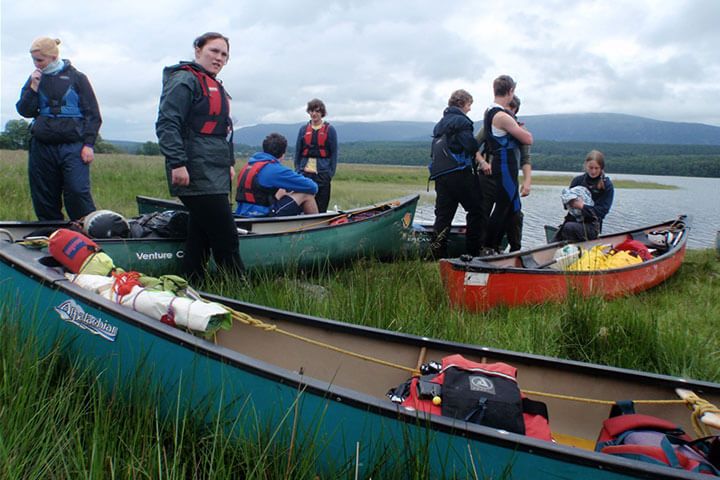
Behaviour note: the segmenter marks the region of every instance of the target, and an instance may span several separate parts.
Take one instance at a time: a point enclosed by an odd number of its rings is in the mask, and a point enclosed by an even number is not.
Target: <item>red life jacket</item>
[[[403,406],[437,415],[451,416],[475,423],[518,433],[544,440],[553,441],[548,421],[547,409],[544,403],[528,399],[518,389],[516,377],[516,368],[504,363],[481,363],[470,361],[457,354],[442,358],[442,370],[436,376],[427,375],[411,378],[409,396],[402,402]],[[435,405],[432,397],[424,395],[420,386],[420,382],[430,382],[441,386],[441,404]],[[475,410],[478,403],[484,407],[482,418],[478,418]],[[492,395],[482,396],[482,389]],[[471,395],[468,390],[475,390]],[[469,389],[463,388],[469,384]],[[479,403],[477,397],[481,397]]]
[[[597,441],[595,451],[651,463],[668,465],[675,468],[720,476],[720,470],[716,469],[717,442],[712,453],[713,437],[694,441],[676,424],[654,416],[634,413],[632,402],[618,402],[611,412],[611,417],[605,420]]]
[[[183,65],[181,69],[192,73],[198,81],[202,90],[202,97],[192,105],[190,117],[190,127],[192,131],[204,135],[227,136],[230,132],[231,126],[229,112],[229,99],[220,82],[204,72],[198,70],[190,65]]]
[[[52,257],[73,273],[79,273],[86,260],[92,255],[100,251],[98,245],[86,236],[79,232],[67,229],[58,229],[49,236],[49,243],[48,250]]]
[[[312,127],[312,122],[308,122],[303,139],[304,147],[302,151],[302,157],[316,157],[327,158],[329,155],[326,147],[327,143],[329,123],[323,121],[323,125],[317,130]]]
[[[631,239],[633,238],[628,234],[628,238],[622,242],[614,246],[614,249],[618,251],[627,251],[639,257],[643,260],[650,260],[653,258],[647,246],[637,240]]]
[[[266,161],[260,161],[245,165],[238,176],[236,199],[237,202],[243,202],[266,206],[271,206],[275,199],[275,194],[278,189],[271,189],[261,186],[257,178],[258,173],[268,164],[272,162],[270,159]]]

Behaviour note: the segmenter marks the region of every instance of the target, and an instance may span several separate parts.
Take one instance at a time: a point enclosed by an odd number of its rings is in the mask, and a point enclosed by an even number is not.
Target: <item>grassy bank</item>
[[[659,287],[631,297],[610,301],[572,299],[562,304],[510,309],[503,308],[476,315],[450,309],[441,287],[437,264],[415,260],[386,263],[362,261],[340,270],[309,276],[291,272],[283,276],[257,275],[247,283],[233,284],[214,277],[202,287],[246,301],[349,322],[449,340],[720,382],[720,342],[716,334],[720,320],[720,265],[713,250],[689,251],[680,272]],[[301,447],[289,462],[287,438],[273,438],[273,430],[259,430],[232,439],[227,429],[201,425],[192,420],[216,413],[207,411],[165,415],[157,410],[156,393],[140,374],[131,390],[120,392],[99,382],[92,369],[86,370],[56,350],[39,353],[20,340],[9,319],[22,313],[4,307],[0,312],[0,478],[314,478],[313,459],[322,445]],[[163,166],[160,158],[124,155],[99,155],[92,169],[93,193],[98,205],[131,216],[136,212],[135,195],[168,196]],[[333,185],[333,202],[348,208],[386,199],[390,190],[398,195],[425,189],[425,168],[343,165]],[[2,152],[0,186],[6,198],[0,205],[0,219],[32,219],[24,152]],[[337,477],[352,478],[345,469]],[[567,184],[570,176],[554,180]],[[536,184],[548,178],[537,176]]]

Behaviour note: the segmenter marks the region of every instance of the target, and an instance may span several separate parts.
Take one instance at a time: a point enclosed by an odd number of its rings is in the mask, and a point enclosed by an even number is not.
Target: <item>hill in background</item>
[[[720,145],[720,127],[694,123],[669,122],[622,114],[602,113],[588,113],[584,114],[560,114],[529,116],[520,116],[522,120],[533,134],[535,139],[564,142],[584,142],[695,145]],[[430,141],[434,122],[387,121],[383,122],[339,122],[332,122],[335,127],[341,142],[387,142]],[[250,145],[260,145],[263,139],[268,133],[277,132],[287,137],[292,146],[303,123],[294,124],[263,124],[239,128],[235,132],[235,143]]]

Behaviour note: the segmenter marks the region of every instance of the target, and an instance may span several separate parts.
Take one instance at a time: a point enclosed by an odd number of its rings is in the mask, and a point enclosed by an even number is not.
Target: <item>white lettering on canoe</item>
[[[471,272],[466,272],[464,279],[464,285],[471,286],[486,286],[489,278],[489,274],[485,273]]]
[[[174,258],[175,254],[168,252],[152,252],[148,253],[144,252],[136,252],[136,256],[138,260],[146,261],[161,260],[170,260]]]
[[[112,342],[114,342],[118,332],[117,327],[91,314],[84,312],[82,306],[70,298],[54,308],[62,320],[73,324],[92,333]]]

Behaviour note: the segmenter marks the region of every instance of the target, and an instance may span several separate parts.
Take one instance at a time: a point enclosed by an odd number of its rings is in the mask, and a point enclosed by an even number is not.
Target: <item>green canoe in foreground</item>
[[[295,223],[275,224],[275,233],[253,233],[252,229],[246,234],[240,225],[241,233],[239,237],[240,255],[247,269],[273,270],[306,269],[340,264],[363,257],[387,259],[409,254],[418,248],[412,225],[419,195],[413,195],[321,218],[312,218],[309,223],[301,216],[295,217]],[[113,260],[116,266],[150,275],[175,274],[181,273],[184,239],[156,238],[130,238],[126,239],[94,239]],[[66,226],[63,222],[7,222],[0,222],[0,229],[5,231],[16,241],[31,233]]]
[[[684,404],[660,403],[675,398],[675,388],[690,389],[716,405],[720,403],[720,385],[419,337],[296,314],[217,297],[211,299],[237,311],[231,330],[221,330],[211,342],[146,316],[82,288],[54,268],[43,266],[45,253],[0,239],[0,304],[6,313],[0,320],[17,327],[20,337],[47,347],[57,345],[72,360],[91,366],[110,388],[132,386],[137,378],[148,378],[160,389],[161,403],[156,407],[172,414],[208,404],[220,415],[220,424],[253,439],[264,426],[284,440],[292,437],[299,455],[310,455],[320,479],[341,471],[348,478],[397,478],[400,470],[405,478],[580,479],[587,480],[650,479],[701,479],[707,476],[592,451],[592,445],[611,407],[605,403],[625,399],[657,401],[637,406],[640,412],[670,420],[691,431],[690,412]],[[391,402],[384,393],[405,381],[420,363],[456,354],[477,362],[504,362],[518,369],[517,384],[532,399],[546,402],[556,443],[440,415],[427,415]],[[310,443],[317,448],[303,450]]]

